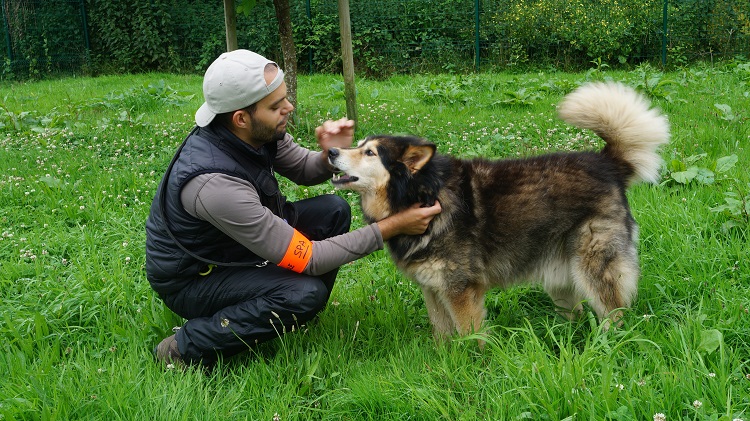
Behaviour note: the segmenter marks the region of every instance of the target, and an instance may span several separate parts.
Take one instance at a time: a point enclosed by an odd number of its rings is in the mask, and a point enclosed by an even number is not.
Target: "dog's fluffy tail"
[[[579,127],[592,130],[607,143],[603,153],[626,162],[632,169],[632,174],[628,180],[628,185],[641,181],[657,182],[662,161],[657,148],[669,142],[670,130],[667,118],[657,110],[652,108],[648,100],[631,88],[618,83],[608,82],[600,82],[583,85],[565,97],[558,109],[560,117],[569,123]]]

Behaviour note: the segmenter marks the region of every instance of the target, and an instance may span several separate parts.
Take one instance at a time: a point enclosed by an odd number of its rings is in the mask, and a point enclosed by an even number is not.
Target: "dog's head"
[[[336,188],[353,190],[360,193],[363,210],[368,218],[378,220],[420,201],[428,204],[429,197],[418,194],[419,174],[428,165],[435,154],[436,145],[421,138],[410,136],[387,136],[379,135],[368,137],[352,148],[330,148],[329,153],[329,162],[335,168],[337,173],[331,181]]]

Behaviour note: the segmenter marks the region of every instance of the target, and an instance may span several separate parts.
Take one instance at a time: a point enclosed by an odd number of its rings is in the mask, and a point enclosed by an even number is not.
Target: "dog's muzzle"
[[[333,167],[334,173],[332,179],[332,183],[337,186],[342,186],[349,183],[356,182],[358,179],[358,177],[350,176],[348,175],[337,167],[336,162],[337,159],[340,155],[340,150],[337,148],[330,148],[328,151],[328,158],[329,164]]]

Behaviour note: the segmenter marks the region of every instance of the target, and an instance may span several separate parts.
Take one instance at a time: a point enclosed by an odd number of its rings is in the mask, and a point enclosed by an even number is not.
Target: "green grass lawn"
[[[165,370],[154,362],[150,350],[182,320],[168,310],[150,289],[144,273],[144,224],[156,186],[175,150],[192,125],[194,111],[202,102],[200,76],[159,74],[68,79],[0,85],[0,376],[0,420],[142,419],[363,420],[521,420],[750,420],[750,219],[750,63],[733,63],[664,73],[645,66],[629,71],[591,71],[585,74],[556,73],[399,76],[380,81],[358,79],[358,138],[375,133],[412,133],[436,141],[441,152],[462,156],[512,157],[601,147],[595,135],[567,126],[555,116],[555,103],[585,80],[618,79],[646,93],[670,118],[673,142],[664,151],[663,185],[639,185],[628,192],[633,213],[640,226],[641,278],[638,297],[620,329],[602,332],[591,313],[573,324],[560,318],[543,290],[524,287],[490,293],[487,299],[490,333],[483,351],[472,338],[458,338],[441,347],[434,344],[420,290],[398,272],[383,250],[342,268],[328,308],[311,324],[231,360],[224,361],[212,372]],[[313,129],[327,118],[342,118],[346,110],[339,76],[300,76],[298,114],[290,131],[302,144],[315,148]],[[331,183],[309,188],[282,183],[291,201],[332,191]],[[338,192],[354,206],[354,227],[363,225],[355,194]]]

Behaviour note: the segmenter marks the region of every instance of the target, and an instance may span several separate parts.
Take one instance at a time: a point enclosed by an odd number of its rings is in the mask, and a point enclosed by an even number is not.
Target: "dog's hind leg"
[[[606,330],[611,322],[617,324],[622,315],[621,309],[629,307],[636,294],[639,270],[635,240],[637,229],[633,224],[629,233],[625,226],[610,220],[592,220],[582,229],[576,256],[571,262],[573,279],[577,287],[585,296]]]
[[[582,304],[583,298],[571,287],[567,288],[545,288],[557,308],[557,313],[569,320],[574,320],[582,314],[583,310]]]
[[[455,333],[456,329],[450,313],[444,302],[441,300],[439,295],[432,288],[425,286],[421,286],[423,294],[434,336],[436,342],[441,343],[446,341],[448,337]]]
[[[582,313],[583,309],[582,304],[583,298],[576,288],[571,279],[570,262],[563,257],[562,252],[554,258],[548,258],[539,269],[539,275],[543,282],[544,289],[552,299],[556,307],[558,314],[570,320],[574,320]]]

